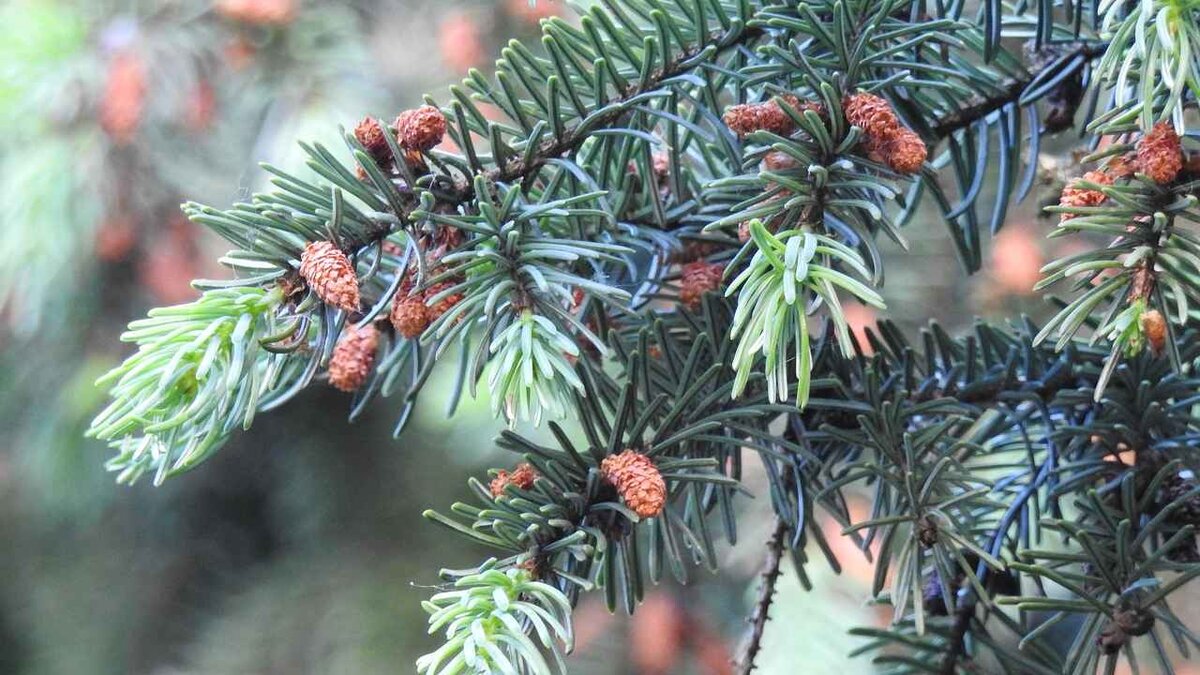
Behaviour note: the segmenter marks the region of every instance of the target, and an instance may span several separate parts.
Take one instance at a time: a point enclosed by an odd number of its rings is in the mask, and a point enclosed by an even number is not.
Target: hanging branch
[[[651,585],[669,576],[686,583],[692,563],[718,568],[716,538],[735,539],[738,494],[747,453],[764,460],[774,518],[749,629],[734,664],[748,674],[759,654],[784,554],[792,555],[800,583],[810,588],[809,555],[841,568],[817,515],[822,509],[877,566],[870,595],[894,608],[891,627],[860,630],[876,660],[947,673],[986,650],[1030,673],[1087,673],[1099,636],[1113,655],[1139,637],[1185,639],[1165,598],[1200,571],[1195,545],[1199,423],[1193,416],[1200,347],[1186,320],[1200,299],[1200,236],[1183,224],[1199,220],[1191,149],[1164,119],[1193,104],[1194,11],[1148,0],[1114,33],[1084,37],[1084,26],[1117,25],[1074,2],[1068,27],[1048,0],[1036,3],[1036,54],[1017,53],[1001,38],[1027,34],[1035,20],[990,0],[976,21],[963,19],[963,5],[899,0],[602,0],[578,21],[543,22],[542,55],[514,42],[504,51],[493,80],[473,72],[448,107],[406,111],[392,128],[368,120],[346,139],[357,165],[346,166],[320,145],[305,146],[316,183],[272,168],[276,190],[224,211],[188,204],[187,213],[235,244],[224,260],[241,278],[213,283],[200,304],[156,311],[127,335],[143,350],[112,376],[115,400],[92,429],[119,450],[113,465],[128,481],[151,470],[160,478],[195,467],[235,430],[320,377],[353,394],[354,417],[378,394],[401,399],[400,429],[443,354],[460,353],[448,408],[486,381],[496,414],[508,420],[572,417],[580,434],[548,421],[550,441],[504,431],[497,443],[520,459],[469,483],[473,499],[427,517],[495,555],[477,567],[441,572],[453,586],[424,605],[447,640],[417,668],[554,673],[571,643],[570,607],[596,589],[610,609],[634,611]],[[991,231],[1003,225],[1011,198],[1027,193],[1037,178],[1041,106],[1048,107],[1047,130],[1078,124],[1110,138],[1091,159],[1105,164],[1064,190],[1059,232],[1102,233],[1113,243],[1052,262],[1043,286],[1071,278],[1075,296],[1050,323],[982,324],[958,339],[934,324],[912,341],[888,321],[855,337],[843,303],[851,300],[883,310],[884,238],[905,246],[902,228],[929,197],[968,272],[983,264],[980,207],[989,202]],[[1041,638],[1046,626],[1085,609],[1090,615],[1067,653]],[[1100,55],[1111,86],[1129,89],[1081,106],[1086,71]],[[1071,597],[1009,596],[1014,572],[1058,583]],[[973,622],[977,609],[1005,602],[1058,613],[1042,626],[998,612]],[[1140,44],[1152,19],[1166,25],[1171,52]],[[869,516],[856,522],[847,500],[870,492]],[[1081,516],[1064,523],[1058,505],[1065,498]],[[1023,644],[991,639],[991,627],[1006,629]],[[1152,320],[1171,306],[1178,330]],[[432,151],[448,132],[460,152]],[[500,122],[482,113],[476,99],[501,111]],[[1064,540],[1041,551],[1047,531]],[[1110,461],[1132,448],[1136,463]]]

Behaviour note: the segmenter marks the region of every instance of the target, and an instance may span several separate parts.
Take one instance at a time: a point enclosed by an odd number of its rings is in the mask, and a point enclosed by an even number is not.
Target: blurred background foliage
[[[557,0],[343,0],[173,0],[167,1],[11,0],[0,9],[0,291],[0,520],[0,674],[408,673],[416,656],[431,649],[419,603],[439,564],[470,564],[481,557],[418,516],[423,508],[466,496],[462,475],[510,463],[491,444],[496,428],[485,401],[467,404],[449,424],[440,401],[451,382],[433,381],[403,436],[391,439],[395,413],[381,404],[354,425],[334,423],[324,409],[347,409],[347,398],[331,389],[308,391],[299,401],[266,416],[196,472],[162,486],[117,487],[103,468],[104,444],[82,439],[87,421],[102,401],[92,382],[126,354],[116,339],[126,322],[154,306],[192,299],[191,278],[222,275],[211,263],[221,246],[178,215],[181,200],[228,204],[263,185],[260,159],[292,171],[302,165],[295,139],[332,139],[368,112],[386,119],[474,67],[485,69],[508,38],[533,36],[540,17],[563,11]],[[721,575],[655,591],[634,618],[612,616],[592,597],[577,610],[577,673],[722,673],[742,629],[769,520],[765,500],[759,500],[761,533],[749,528],[738,547],[725,550]],[[928,316],[959,332],[971,310],[993,317],[1049,313],[1030,292],[1050,246],[1033,196],[989,245],[992,262],[973,278],[963,274],[939,217],[914,219],[905,261],[892,267],[884,290],[891,317],[912,334]],[[869,661],[846,656],[859,643],[845,632],[850,626],[886,622],[890,611],[864,606],[871,567],[846,543],[841,577],[825,569],[807,594],[787,572],[760,663],[761,672],[871,672]],[[1075,164],[1044,143],[1041,197],[1054,201]],[[878,318],[866,307],[849,307],[851,322],[862,326]]]

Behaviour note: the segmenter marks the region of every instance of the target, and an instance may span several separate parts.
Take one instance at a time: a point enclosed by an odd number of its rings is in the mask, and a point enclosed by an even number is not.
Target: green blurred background
[[[539,16],[563,11],[554,0],[390,0],[318,3],[295,0],[182,0],[167,2],[11,0],[0,9],[0,340],[0,641],[0,674],[411,673],[415,657],[433,647],[419,604],[441,568],[475,565],[483,555],[419,517],[421,512],[466,496],[465,477],[513,463],[490,443],[499,426],[482,400],[461,407],[452,423],[443,416],[444,378],[427,387],[406,432],[391,438],[399,407],[384,400],[352,426],[345,421],[349,398],[316,386],[283,409],[263,416],[198,470],[161,486],[117,487],[103,467],[108,451],[82,434],[104,397],[91,383],[129,352],[117,339],[124,325],[153,306],[189,300],[191,278],[226,276],[214,262],[224,246],[176,215],[184,198],[223,206],[265,186],[259,159],[299,172],[303,161],[294,140],[320,140],[339,148],[337,125],[351,126],[367,112],[387,120],[428,92],[438,96],[469,67],[487,67],[507,38],[535,36]],[[571,666],[579,673],[722,673],[740,635],[766,533],[765,500],[747,500],[740,544],[726,549],[720,575],[697,570],[692,585],[659,587],[632,620],[586,600],[576,613],[578,648]],[[1005,316],[1042,309],[1028,298],[1045,250],[1032,197],[991,244],[989,271],[973,279],[962,275],[939,217],[918,217],[910,227],[908,253],[892,246],[886,290],[891,316],[913,333],[931,317],[963,330],[974,315]],[[844,546],[842,576],[814,564],[816,591],[804,593],[787,572],[761,660],[762,672],[871,673],[870,663],[845,656],[855,645],[846,628],[883,621],[888,614],[864,604],[870,570],[860,553]],[[1046,194],[1055,194],[1058,168],[1046,166]],[[874,320],[868,309],[850,309],[856,324]]]

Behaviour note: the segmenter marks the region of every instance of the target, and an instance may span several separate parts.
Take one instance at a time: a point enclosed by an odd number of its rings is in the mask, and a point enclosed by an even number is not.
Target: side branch
[[[762,578],[754,608],[747,620],[751,626],[739,647],[733,663],[736,672],[745,675],[753,671],[755,658],[761,649],[761,643],[769,616],[769,610],[773,600],[776,583],[781,573],[781,566],[788,527],[784,520],[776,516],[774,529],[767,543],[767,552],[760,574]]]
[[[964,600],[959,605],[955,614],[955,621],[952,627],[950,637],[951,645],[939,667],[939,675],[955,675],[960,658],[966,655],[966,637],[972,619],[975,613],[975,601]]]
[[[1046,68],[1028,73],[1023,77],[1008,79],[1000,83],[999,92],[986,96],[976,97],[967,105],[944,116],[931,126],[931,130],[937,139],[945,138],[956,131],[963,129],[1005,106],[1018,101],[1028,85],[1038,79],[1050,66]],[[1080,56],[1090,61],[1103,55],[1107,48],[1107,43],[1091,42],[1082,42],[1066,55]]]

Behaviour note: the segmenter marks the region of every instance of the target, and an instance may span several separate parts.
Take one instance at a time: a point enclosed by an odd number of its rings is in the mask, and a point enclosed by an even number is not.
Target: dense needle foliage
[[[1196,304],[1200,299],[1200,155],[1191,137],[1200,91],[1200,4],[1193,0],[962,2],[914,0],[605,0],[579,4],[577,20],[546,19],[540,46],[508,45],[490,77],[473,70],[461,84],[388,122],[367,118],[345,136],[350,162],[321,145],[304,145],[315,180],[268,166],[276,189],[225,210],[188,203],[187,216],[230,240],[232,280],[196,282],[205,294],[193,304],[155,311],[127,333],[140,350],[110,376],[114,400],[91,430],[119,451],[111,466],[125,482],[151,473],[158,482],[194,467],[240,427],[336,369],[336,387],[355,389],[351,418],[378,397],[399,409],[398,435],[434,366],[457,372],[450,412],[462,396],[489,396],[498,417],[547,424],[555,441],[550,447],[505,430],[497,443],[515,453],[513,467],[470,482],[477,500],[426,516],[495,552],[478,568],[442,571],[449,585],[426,605],[445,646],[417,662],[421,672],[553,672],[571,643],[569,609],[586,591],[633,612],[649,584],[717,565],[715,539],[735,540],[743,462],[758,460],[767,472],[775,523],[763,586],[737,666],[752,670],[781,558],[791,557],[803,583],[815,557],[839,568],[828,538],[851,535],[876,566],[872,596],[895,610],[889,630],[863,629],[864,651],[901,672],[1112,673],[1120,658],[1157,672],[1171,670],[1171,648],[1188,654],[1198,639],[1171,609],[1172,596],[1200,572],[1195,530],[1200,513]],[[844,302],[883,306],[881,239],[905,245],[903,228],[925,201],[941,214],[966,274],[980,269],[983,236],[1004,227],[1008,206],[1029,194],[1046,135],[1078,138],[1083,173],[1064,188],[1051,236],[1077,237],[1081,246],[1043,270],[1059,312],[1042,327],[1020,316],[955,338],[933,324],[914,341],[885,321],[858,340],[848,330]],[[869,494],[870,518],[853,521],[845,497]],[[816,511],[830,513],[844,531],[821,531]]]

